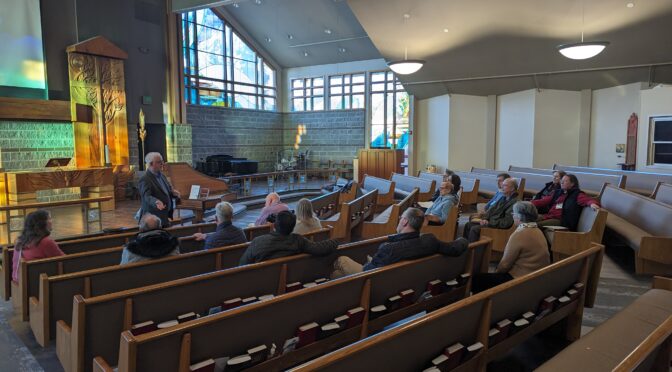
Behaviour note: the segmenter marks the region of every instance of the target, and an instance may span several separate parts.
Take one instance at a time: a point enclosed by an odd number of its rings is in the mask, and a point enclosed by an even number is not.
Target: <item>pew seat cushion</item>
[[[393,208],[393,206],[389,206],[391,207],[386,208],[383,212],[376,216],[372,221],[372,223],[384,223],[388,222]]]
[[[639,249],[642,237],[647,237],[652,235],[624,219],[612,213],[608,213],[606,224],[607,227],[619,235],[627,242],[629,246],[635,250]]]
[[[584,336],[567,347],[540,367],[537,371],[603,371],[610,370],[617,365],[627,356],[650,334],[672,314],[672,292],[660,289],[652,289],[641,296],[628,306]]]

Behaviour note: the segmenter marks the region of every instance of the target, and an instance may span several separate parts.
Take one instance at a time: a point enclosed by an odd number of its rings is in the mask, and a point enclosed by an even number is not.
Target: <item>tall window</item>
[[[276,93],[275,70],[266,63],[235,31],[210,9],[203,9],[182,14],[183,50],[184,58],[185,102],[192,104],[253,109],[268,110],[276,110]]]
[[[403,87],[393,73],[389,72],[374,72],[370,74],[371,120],[371,147],[386,147],[402,149],[407,149],[409,140],[409,95],[404,91]]]
[[[648,161],[649,165],[657,165],[664,164],[668,165],[672,164],[672,117],[657,117],[651,119],[650,130],[649,157]]]
[[[312,78],[292,79],[292,111],[313,111],[324,110],[324,77],[316,77]]]
[[[330,109],[334,110],[343,109],[359,109],[364,108],[365,102],[365,73],[359,74],[351,74],[331,76],[329,79],[329,83]]]

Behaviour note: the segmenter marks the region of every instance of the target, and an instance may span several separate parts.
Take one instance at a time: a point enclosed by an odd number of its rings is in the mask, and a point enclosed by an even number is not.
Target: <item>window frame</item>
[[[311,76],[307,77],[301,77],[290,79],[290,107],[292,112],[302,112],[323,111],[327,111],[327,79],[323,76]],[[321,109],[316,110],[314,107],[315,98],[322,98],[323,103]],[[297,110],[295,104],[295,99],[301,99],[303,102],[303,106],[301,110]],[[312,90],[322,88],[322,95],[314,95]],[[314,84],[316,79],[322,79],[322,85],[317,88]],[[295,88],[293,83],[300,80],[302,83],[301,87]],[[304,92],[301,96],[296,96],[295,92],[301,90]],[[306,109],[308,100],[310,100],[310,109]],[[311,90],[311,94],[309,96],[306,92],[307,89]],[[307,86],[307,81],[310,81],[310,86]]]
[[[668,163],[655,163],[655,144],[667,144],[672,145],[672,138],[668,141],[655,141],[655,129],[657,121],[662,121],[669,122],[669,125],[672,126],[672,115],[663,115],[659,116],[653,116],[649,118],[649,135],[647,143],[647,166],[658,167],[667,167],[672,168],[672,162]]]
[[[410,109],[411,101],[411,97],[402,85],[401,89],[397,89],[397,84],[401,85],[398,76],[394,72],[389,69],[385,70],[368,71],[367,75],[367,98],[369,107],[367,110],[369,118],[369,123],[370,131],[368,134],[367,143],[367,147],[373,148],[373,127],[382,124],[374,124],[373,119],[374,110],[373,103],[373,94],[383,94],[384,102],[383,112],[387,116],[388,110],[387,94],[392,94],[394,103],[397,101],[397,93],[402,92],[408,96],[409,104],[409,110],[408,127],[410,132],[412,126]],[[396,107],[394,107],[392,113],[392,136],[395,137],[397,128]],[[385,73],[385,79],[381,82],[373,82],[373,74]],[[394,80],[390,82],[394,84],[394,90],[388,90],[387,85],[390,83],[387,79],[387,74],[390,73],[394,76]],[[383,124],[383,132],[385,136],[385,143],[387,146],[387,129],[388,125],[387,120],[384,120]],[[384,84],[384,89],[380,91],[373,91],[373,84],[380,84],[380,83]],[[389,141],[392,143],[391,149],[398,149],[396,142]]]
[[[368,82],[368,71],[361,71],[357,72],[351,72],[336,74],[326,76],[329,107],[329,110],[358,110],[367,108]],[[341,88],[350,87],[350,92],[346,94],[344,90],[340,93],[332,95],[331,90],[332,86],[330,80],[335,77],[340,77],[343,79],[340,85]],[[362,107],[356,108],[352,108],[353,96],[355,95],[353,92],[353,86],[361,86],[365,89],[360,93],[356,93],[357,95],[361,94],[363,96]],[[343,97],[342,103],[348,98],[349,103],[348,107],[336,108],[332,107],[331,102],[331,98],[334,96],[339,96]],[[363,75],[364,79],[364,83],[353,83],[353,76],[357,75]],[[350,83],[345,84],[344,79],[346,76],[350,76]]]

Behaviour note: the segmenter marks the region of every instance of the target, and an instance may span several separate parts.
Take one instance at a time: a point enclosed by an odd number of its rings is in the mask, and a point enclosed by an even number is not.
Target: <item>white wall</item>
[[[535,113],[535,90],[528,90],[499,96],[497,100],[497,127],[496,150],[496,169],[508,169],[509,165],[533,167],[533,161]]]
[[[617,154],[615,150],[616,144],[626,144],[628,118],[633,112],[639,115],[640,105],[640,83],[619,86],[592,91],[592,99],[589,166],[600,168],[620,168],[617,164],[625,161],[625,154]]]
[[[488,131],[487,125],[488,115],[488,97],[452,94],[450,97],[450,109],[448,159],[448,168],[456,170],[469,170],[472,167],[486,168],[487,144],[487,139],[488,135],[495,136]]]
[[[642,171],[648,171],[666,173],[672,173],[672,165],[662,166],[648,166],[647,163],[650,118],[657,116],[668,116],[672,115],[672,85],[658,86],[651,89],[641,90],[640,99],[641,97],[641,105],[639,118],[638,137],[637,164],[637,170]]]
[[[438,171],[442,172],[449,163],[449,155],[448,146],[450,139],[449,131],[450,117],[451,101],[448,95],[444,95],[422,100],[418,100],[416,106],[417,110],[414,131],[414,144],[416,156],[416,168],[423,171],[429,163],[438,166]]]
[[[555,163],[573,165],[578,164],[580,115],[581,111],[581,91],[543,90],[539,92],[534,91],[535,95],[534,112],[534,138],[533,167],[551,169]],[[516,165],[518,163],[510,163]]]

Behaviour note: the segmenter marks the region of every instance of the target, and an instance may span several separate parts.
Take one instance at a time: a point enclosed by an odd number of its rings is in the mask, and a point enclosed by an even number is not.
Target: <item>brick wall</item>
[[[192,126],[183,124],[166,125],[167,147],[167,158],[169,162],[186,162],[193,165],[192,136]]]
[[[74,140],[72,123],[66,122],[0,121],[0,146],[2,153],[2,166],[7,170],[18,170],[44,167],[50,158],[74,156]]]

